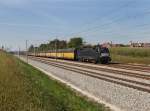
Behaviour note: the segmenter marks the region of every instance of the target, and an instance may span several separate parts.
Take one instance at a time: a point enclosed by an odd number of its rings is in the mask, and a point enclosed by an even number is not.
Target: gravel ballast
[[[29,63],[34,66],[42,69],[53,74],[54,75],[71,84],[72,84],[80,89],[93,95],[101,100],[113,105],[124,111],[150,111],[150,93],[148,93],[125,87],[112,83],[102,80],[87,76],[77,73],[52,66],[29,59]],[[22,58],[23,60],[25,59],[23,58]]]

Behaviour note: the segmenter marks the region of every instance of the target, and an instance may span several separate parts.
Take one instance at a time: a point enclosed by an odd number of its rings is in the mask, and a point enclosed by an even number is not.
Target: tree
[[[4,46],[2,44],[2,50],[4,50]]]
[[[71,38],[68,44],[68,47],[71,48],[77,48],[83,45],[83,39],[80,37],[74,37],[76,38]]]
[[[55,48],[59,49],[62,49],[67,48],[67,42],[64,40],[55,39],[51,41],[50,41],[48,45],[49,49],[57,49]]]
[[[34,46],[32,44],[29,48],[29,52],[33,52],[34,50]]]
[[[45,51],[59,49],[64,49],[68,47],[71,48],[77,48],[83,45],[83,39],[79,37],[75,37],[77,38],[71,38],[68,44],[67,41],[63,40],[55,39],[51,41],[48,42],[50,43],[41,44],[37,47],[35,47],[32,45],[30,46],[29,51],[32,52],[35,50],[36,51]]]
[[[48,45],[49,49],[52,50],[50,49],[54,49],[58,48],[59,44],[59,40],[57,39],[53,39],[55,40],[50,41]]]
[[[67,42],[65,40],[61,40],[60,42],[59,40],[59,46],[58,47],[59,49],[63,49],[67,48]]]
[[[46,44],[41,44],[39,48],[40,51],[47,51],[48,49],[48,45]]]

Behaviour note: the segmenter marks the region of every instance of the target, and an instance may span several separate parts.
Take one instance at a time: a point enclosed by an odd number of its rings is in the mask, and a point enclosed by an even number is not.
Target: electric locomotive
[[[97,47],[83,48],[77,49],[77,53],[76,57],[77,55],[77,60],[82,61],[87,61],[96,63],[100,63],[105,64],[110,62],[111,61],[110,52],[109,54],[109,49],[105,47],[103,47],[99,45],[95,46]]]
[[[50,50],[46,52],[43,52],[29,53],[30,56],[33,56],[46,57],[50,58],[65,59],[77,61],[81,61],[83,62],[87,61],[89,62],[100,63],[105,64],[110,62],[111,61],[110,52],[109,54],[109,49],[105,47],[103,47],[99,45],[98,45],[94,47],[88,47],[76,48],[66,49]]]

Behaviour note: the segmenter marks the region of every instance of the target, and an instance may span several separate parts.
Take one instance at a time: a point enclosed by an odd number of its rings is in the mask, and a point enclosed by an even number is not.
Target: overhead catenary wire
[[[92,32],[96,29],[100,30],[101,28],[101,31],[104,30],[103,34],[104,32],[107,33],[111,33],[111,31],[107,31],[109,32],[105,31],[104,26],[107,26],[105,25],[109,26],[113,24],[114,23],[118,23],[124,19],[120,18],[118,19],[116,19],[115,22],[113,21],[107,24],[108,23],[104,24],[103,23],[103,27],[101,26],[97,26],[93,28],[91,28],[85,31],[81,31],[80,34],[83,33],[84,33],[88,34],[88,32],[91,32],[92,30]],[[134,19],[138,17],[142,17],[150,14],[150,11],[147,11],[141,14],[128,16],[129,19]],[[149,26],[150,24],[144,24],[140,25],[142,24],[138,24],[134,26],[137,28],[144,28],[144,26]],[[78,32],[78,34],[79,34],[79,33]],[[148,33],[147,32],[147,34],[148,34]],[[86,34],[84,34],[84,35],[85,35]]]
[[[102,29],[104,34],[104,32],[107,33],[111,34],[111,31],[105,31],[105,26],[107,26],[107,27],[113,24],[118,23],[117,25],[118,25],[120,21],[125,20],[125,18],[118,18],[116,19],[111,21],[111,22],[100,25],[93,27],[91,27],[83,31],[78,32],[74,33],[73,32],[70,36],[76,35],[81,36],[83,33],[83,36],[88,35],[89,32],[92,32],[96,30],[97,28],[97,30],[101,30],[102,32]],[[139,14],[127,16],[127,18],[132,19],[137,19],[135,18],[139,17],[137,18],[145,16],[150,14],[150,11],[147,11],[141,14],[139,12]],[[148,24],[138,24],[134,26],[137,28],[145,28],[145,26],[149,26],[150,24],[146,23]],[[131,31],[130,33],[132,33]]]
[[[133,0],[129,2],[117,8],[117,9],[107,13],[106,16],[108,13],[108,17],[109,16],[117,12],[121,11],[121,10],[126,8],[131,4],[135,2],[134,0]],[[90,30],[94,28],[102,27],[103,26],[111,24],[109,23],[104,23],[104,24],[92,27],[89,28],[84,30],[84,31],[73,32],[73,33],[66,35],[68,36],[72,36],[76,34],[82,33]],[[84,26],[89,25],[95,23],[95,21],[99,21],[101,19],[97,18],[99,20],[94,20],[94,22],[91,22],[84,25]],[[110,20],[116,19],[115,21],[121,20],[117,18],[117,20],[116,17],[117,16],[109,18],[112,19]],[[106,18],[107,16],[103,17],[101,18]],[[112,25],[112,22],[111,23]]]
[[[77,35],[85,34],[83,35],[87,34],[92,31],[92,32],[96,30],[101,30],[102,32],[102,29],[104,34],[104,32],[107,33],[111,34],[111,31],[109,31],[105,30],[105,27],[107,27],[115,23],[119,23],[121,21],[125,19],[122,17],[118,18],[118,16],[116,17],[117,16],[113,17],[115,16],[112,17],[108,19],[111,19],[111,21],[109,21],[106,23],[92,27],[88,27],[88,28],[82,31],[81,29],[81,31],[72,33],[67,36],[71,36],[75,35],[79,34]],[[133,0],[125,4],[118,8],[117,9],[116,11],[112,11],[112,13],[109,13],[108,16],[109,16],[113,14],[114,13],[119,12],[123,9],[129,8],[127,7],[131,5],[131,3],[135,3],[135,1]],[[144,14],[140,14],[136,15],[127,16],[129,19],[138,17],[139,16],[144,15],[142,16],[149,14],[150,14],[150,11],[145,12]],[[140,25],[138,26],[137,24],[136,28],[143,28],[143,26],[149,25],[147,24],[143,24],[145,25]],[[84,25],[90,25],[94,23],[96,22],[95,21],[100,21],[98,20],[100,19],[94,21],[94,22],[91,22]],[[107,18],[107,16],[105,17],[102,18]]]

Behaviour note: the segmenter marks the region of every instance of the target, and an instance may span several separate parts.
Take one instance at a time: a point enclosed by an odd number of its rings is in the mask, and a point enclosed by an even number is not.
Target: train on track
[[[79,48],[63,49],[53,50],[38,52],[29,52],[28,54],[29,56],[44,57],[50,58],[61,59],[71,60],[76,61],[80,61],[84,62],[86,61],[95,63],[99,63],[106,64],[110,62],[111,60],[109,49],[107,47],[103,47],[99,45],[98,45],[94,47],[87,47]]]

